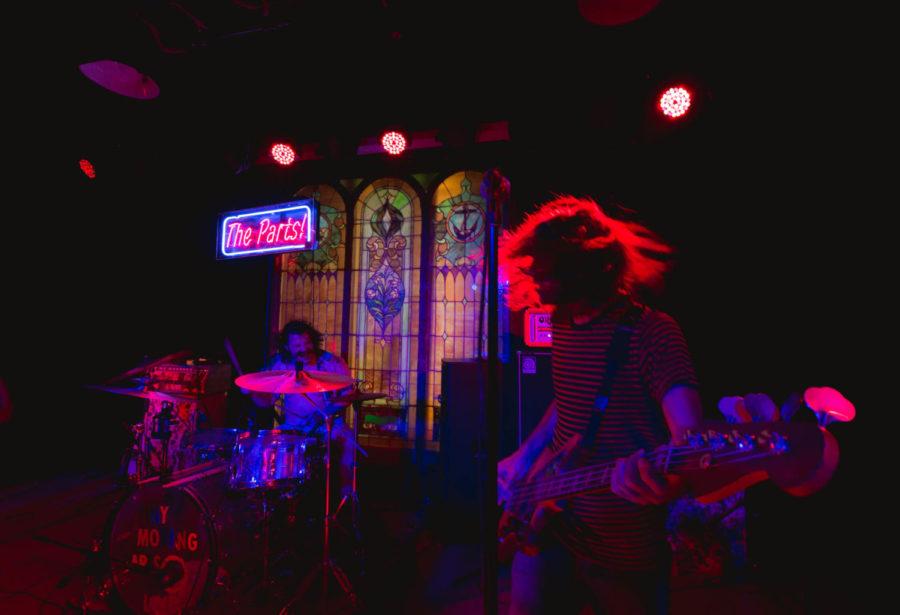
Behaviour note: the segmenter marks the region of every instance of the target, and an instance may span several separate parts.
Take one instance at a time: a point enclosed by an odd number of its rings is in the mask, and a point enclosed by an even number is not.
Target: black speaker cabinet
[[[543,416],[553,397],[553,391],[551,373],[551,352],[517,351],[516,356],[517,375],[516,380],[517,389],[515,398],[517,402],[516,407],[514,431],[516,435],[515,449],[528,436]]]
[[[480,504],[480,493],[483,477],[483,471],[481,450],[482,408],[485,392],[483,368],[481,362],[474,359],[443,360],[442,373],[440,431],[440,500],[438,504],[443,528],[450,540],[477,541],[479,534]]]
[[[485,392],[483,365],[475,359],[443,360],[442,375],[441,408],[439,421],[440,437],[440,486],[438,493],[440,516],[447,521],[444,528],[451,533],[450,539],[479,540],[479,522],[481,511],[480,498],[483,476],[482,430],[483,426],[482,408]],[[500,425],[499,458],[503,458],[515,450],[540,420],[553,397],[550,370],[550,352],[518,351],[514,360],[503,366],[500,378],[501,408],[488,410],[498,413]]]

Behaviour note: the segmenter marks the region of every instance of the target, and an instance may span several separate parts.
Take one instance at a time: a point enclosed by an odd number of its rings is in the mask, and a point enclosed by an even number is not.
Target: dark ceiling
[[[126,143],[185,145],[204,139],[226,149],[239,143],[282,135],[302,142],[374,134],[390,124],[414,130],[506,119],[519,126],[617,131],[629,139],[640,124],[650,92],[670,80],[685,80],[697,86],[698,101],[719,109],[741,102],[735,86],[756,34],[742,34],[753,15],[722,2],[663,0],[645,15],[617,26],[599,26],[583,16],[575,0],[543,4],[482,2],[416,2],[412,0],[154,1],[82,2],[67,24],[61,67],[66,76],[63,89],[64,113],[76,147],[122,147]],[[109,58],[133,65],[157,81],[162,94],[153,101],[132,100],[106,91],[79,74],[79,63]],[[596,1],[582,3],[596,9],[623,3]]]

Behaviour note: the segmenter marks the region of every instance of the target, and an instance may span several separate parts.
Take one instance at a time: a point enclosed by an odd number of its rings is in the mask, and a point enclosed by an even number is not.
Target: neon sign
[[[292,251],[316,249],[316,233],[317,209],[313,199],[303,199],[265,207],[226,213],[221,216],[218,229],[217,250],[217,257],[223,259]]]

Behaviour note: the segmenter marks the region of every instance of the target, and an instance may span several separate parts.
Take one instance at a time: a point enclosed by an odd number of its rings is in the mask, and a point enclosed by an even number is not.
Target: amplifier
[[[554,396],[552,380],[552,356],[550,352],[528,351],[517,351],[517,411],[515,431],[517,439],[516,448],[527,438],[540,421]]]
[[[147,386],[150,390],[200,396],[217,394],[227,392],[231,384],[231,368],[229,364],[213,363],[193,363],[189,361],[183,364],[165,363],[154,366],[148,371],[149,381]]]
[[[445,539],[454,542],[474,542],[479,539],[480,497],[479,487],[483,481],[484,465],[481,451],[483,438],[484,368],[478,359],[443,359],[442,364],[439,470],[438,521]]]

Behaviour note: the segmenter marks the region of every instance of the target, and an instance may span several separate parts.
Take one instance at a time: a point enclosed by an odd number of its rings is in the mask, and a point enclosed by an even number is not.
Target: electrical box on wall
[[[552,347],[552,313],[547,309],[529,308],[525,310],[524,319],[524,336],[525,344],[530,347]]]

